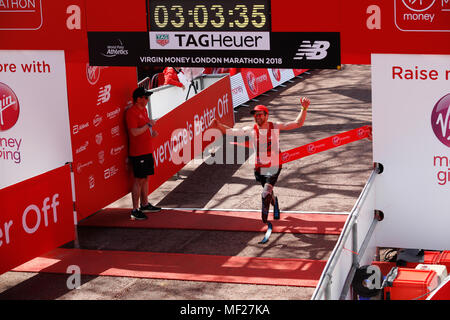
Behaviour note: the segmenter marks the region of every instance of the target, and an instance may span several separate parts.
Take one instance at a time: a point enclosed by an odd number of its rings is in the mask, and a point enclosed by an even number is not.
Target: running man
[[[279,213],[278,200],[273,190],[282,168],[279,157],[281,153],[279,146],[279,131],[284,130],[291,130],[302,127],[305,121],[307,110],[310,104],[310,100],[306,97],[300,98],[301,110],[294,121],[286,122],[269,122],[269,111],[267,107],[263,105],[259,105],[255,106],[251,113],[254,117],[255,122],[254,126],[245,126],[241,128],[231,128],[225,125],[215,118],[213,121],[213,126],[219,129],[223,134],[235,136],[250,136],[256,155],[254,172],[256,180],[261,183],[263,190],[261,194],[262,202],[262,221],[266,224],[271,203],[274,207],[274,218],[279,220]]]

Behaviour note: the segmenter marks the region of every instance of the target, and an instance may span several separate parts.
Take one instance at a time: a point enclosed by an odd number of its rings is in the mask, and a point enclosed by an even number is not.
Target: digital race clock
[[[225,0],[221,1],[207,0],[148,0],[147,4],[148,12],[148,21],[149,31],[224,31],[271,31],[270,6],[270,0]]]

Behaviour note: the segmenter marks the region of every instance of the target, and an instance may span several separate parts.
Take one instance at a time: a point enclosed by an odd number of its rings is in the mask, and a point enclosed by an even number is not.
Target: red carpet
[[[111,208],[103,210],[79,223],[80,226],[113,227],[142,228],[167,229],[184,229],[207,230],[236,231],[252,231],[257,232],[264,231],[268,228],[261,220],[261,214],[257,212],[204,211],[195,210],[191,211],[175,210],[176,209],[164,210],[160,212],[147,214],[149,219],[142,221],[133,221],[129,218],[131,209],[116,208]],[[273,225],[273,232],[280,233],[330,234],[340,234],[348,215],[318,214],[311,214],[283,213],[282,211],[280,220],[272,220],[272,212],[269,217]]]
[[[112,276],[180,280],[273,285],[312,287],[316,286],[326,262],[321,260],[264,258],[208,255],[140,252],[118,251],[107,251],[72,249],[64,249],[58,248],[41,257],[36,258],[14,269],[13,271],[25,272],[66,273],[68,266],[75,265],[79,267],[82,275]]]

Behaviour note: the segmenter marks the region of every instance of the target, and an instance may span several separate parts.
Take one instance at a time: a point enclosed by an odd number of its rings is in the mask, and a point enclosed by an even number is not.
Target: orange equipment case
[[[438,286],[438,277],[435,271],[431,270],[421,270],[399,267],[397,276],[393,282],[392,287],[385,287],[385,300],[425,300],[430,292]]]

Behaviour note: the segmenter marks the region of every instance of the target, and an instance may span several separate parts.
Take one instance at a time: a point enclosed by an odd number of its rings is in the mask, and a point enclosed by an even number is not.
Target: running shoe
[[[134,220],[146,220],[147,218],[147,217],[141,210],[137,209],[133,209],[131,213],[131,219]]]

